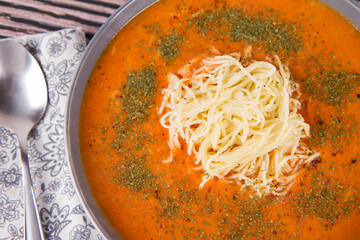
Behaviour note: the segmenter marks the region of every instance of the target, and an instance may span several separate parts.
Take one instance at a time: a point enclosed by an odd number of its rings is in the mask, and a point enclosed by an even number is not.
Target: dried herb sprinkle
[[[304,79],[304,91],[310,94],[314,99],[322,101],[332,105],[335,107],[339,107],[343,105],[348,101],[351,100],[351,91],[355,89],[359,85],[360,81],[360,74],[347,71],[343,70],[338,70],[333,69],[329,70],[323,70],[318,74],[310,74],[310,76]]]
[[[157,43],[158,45],[158,50],[162,57],[164,58],[165,62],[169,62],[177,57],[181,52],[181,45],[183,41],[183,39],[180,34],[175,33],[171,33],[169,34],[159,38]]]
[[[119,92],[115,101],[121,101],[121,107],[113,117],[114,121],[113,126],[116,132],[116,135],[113,140],[112,146],[122,152],[132,148],[135,140],[137,148],[140,149],[142,144],[140,140],[146,140],[150,142],[149,134],[141,130],[139,126],[140,123],[147,121],[149,113],[149,109],[154,103],[153,97],[156,93],[155,71],[151,68],[145,67],[138,71],[130,70],[127,76],[127,81],[124,87]]]
[[[135,117],[138,121],[142,121],[146,119],[148,115],[148,110],[150,106],[154,103],[153,97],[156,92],[155,73],[152,68],[144,68],[138,71],[131,70],[127,76],[127,82],[123,89],[122,88],[123,97],[121,98],[123,111],[124,110],[130,119],[134,119]]]
[[[260,42],[264,43],[266,48],[271,51],[278,52],[282,50],[287,54],[296,53],[302,49],[303,47],[302,39],[297,32],[298,28],[295,24],[291,24],[284,21],[277,21],[276,17],[268,16],[265,17],[263,12],[258,12],[255,17],[251,16],[249,13],[242,9],[232,8],[224,8],[226,9],[210,10],[193,18],[190,23],[190,26],[195,26],[198,31],[206,36],[215,40],[219,38],[224,39],[229,38],[229,40],[234,42],[243,41],[251,45],[256,44]],[[279,14],[275,16],[278,18]]]
[[[156,188],[154,181],[156,177],[153,173],[153,171],[147,167],[147,161],[149,158],[149,154],[143,154],[141,157],[134,155],[131,152],[126,155],[125,159],[125,164],[119,163],[114,169],[117,173],[114,179],[116,183],[120,184],[125,187],[132,190],[136,193],[141,191],[146,192],[150,188]]]

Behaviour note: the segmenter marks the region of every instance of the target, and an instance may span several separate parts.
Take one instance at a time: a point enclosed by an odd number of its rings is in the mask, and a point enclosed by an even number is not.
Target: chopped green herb
[[[175,33],[171,33],[171,34],[166,35],[158,39],[158,50],[162,57],[164,58],[165,62],[169,62],[174,59],[179,55],[181,51],[180,47],[183,40],[183,39],[180,35]]]
[[[190,26],[196,26],[199,32],[202,33],[208,37],[214,34],[215,36],[211,37],[214,41],[218,38],[223,39],[227,36],[229,40],[235,42],[242,41],[251,44],[262,42],[268,50],[276,52],[282,50],[288,54],[292,52],[296,53],[303,48],[303,43],[301,38],[297,32],[298,28],[295,24],[292,24],[281,21],[276,22],[274,17],[268,16],[264,18],[263,13],[258,13],[255,18],[242,9],[232,8],[224,8],[226,9],[212,10],[208,11],[193,18],[190,23]]]
[[[121,100],[121,109],[119,109],[120,114],[115,114],[113,117],[113,125],[116,132],[116,135],[113,140],[112,146],[122,152],[126,151],[131,148],[134,143],[137,149],[141,149],[142,147],[143,140],[152,142],[148,133],[142,132],[139,129],[138,125],[148,119],[149,109],[154,102],[153,97],[156,93],[155,72],[150,68],[144,68],[139,71],[130,70],[129,74],[127,76],[127,80],[126,84],[119,94],[116,100]]]
[[[306,192],[297,192],[294,195],[295,200],[294,209],[297,216],[317,217],[321,221],[327,221],[335,225],[337,220],[343,217],[348,216],[351,208],[355,208],[359,205],[359,200],[356,194],[349,198],[345,198],[346,192],[348,189],[340,185],[332,184],[323,177],[324,173],[318,173],[320,174],[315,174],[315,178],[313,179],[310,188],[309,186],[310,191]],[[336,183],[336,178],[331,180]]]
[[[347,136],[346,135],[347,131],[345,131],[345,125],[337,118],[331,120],[330,123],[325,123],[318,115],[319,120],[313,125],[311,127],[311,132],[310,145],[315,146],[324,146],[325,144],[330,142],[332,146],[336,146],[340,139]]]
[[[127,77],[127,82],[122,91],[124,96],[121,98],[123,110],[125,111],[129,118],[135,118],[141,121],[145,119],[148,115],[148,109],[154,102],[153,97],[156,92],[155,73],[151,68],[144,68],[139,71],[130,70],[130,72]]]
[[[135,191],[135,192],[146,191],[150,187],[154,187],[154,180],[156,177],[151,169],[148,168],[146,162],[149,157],[146,153],[140,157],[136,156],[131,153],[128,153],[125,159],[125,164],[119,163],[115,168],[117,175],[112,179],[116,181],[115,182]]]
[[[355,89],[359,84],[360,74],[346,71],[341,71],[332,69],[328,71],[323,70],[322,74],[312,74],[304,80],[305,84],[304,90],[312,95],[313,98],[330,104],[336,107],[341,106],[347,101],[351,100],[351,91]]]

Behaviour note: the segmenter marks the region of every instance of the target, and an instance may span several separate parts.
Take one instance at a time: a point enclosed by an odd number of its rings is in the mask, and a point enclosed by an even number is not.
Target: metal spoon
[[[25,239],[32,239],[37,240],[44,239],[34,194],[27,155],[27,139],[30,131],[41,118],[47,105],[47,88],[44,75],[38,63],[34,58],[22,45],[11,40],[0,41],[0,124],[14,131],[18,138],[21,151],[23,167],[24,195],[25,207]]]

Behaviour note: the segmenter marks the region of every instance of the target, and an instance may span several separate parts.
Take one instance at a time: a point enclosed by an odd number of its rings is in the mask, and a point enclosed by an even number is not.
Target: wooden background
[[[87,39],[89,40],[97,30],[118,7],[127,0],[0,0],[0,39],[3,38],[21,35],[53,31],[70,27],[76,27],[80,26],[84,28],[86,33]]]
[[[87,38],[90,39],[97,30],[118,7],[127,0],[0,0],[0,38],[4,38],[14,36],[52,31],[58,30],[71,27],[83,27],[86,33]]]

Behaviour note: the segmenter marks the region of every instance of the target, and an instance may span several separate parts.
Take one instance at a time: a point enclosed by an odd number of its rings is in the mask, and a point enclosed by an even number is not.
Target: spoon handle
[[[22,149],[21,153],[22,155],[23,170],[24,190],[25,212],[25,240],[43,240],[45,239],[43,234],[41,222],[39,217],[39,213],[37,207],[36,200],[33,189],[32,184],[26,149]]]

